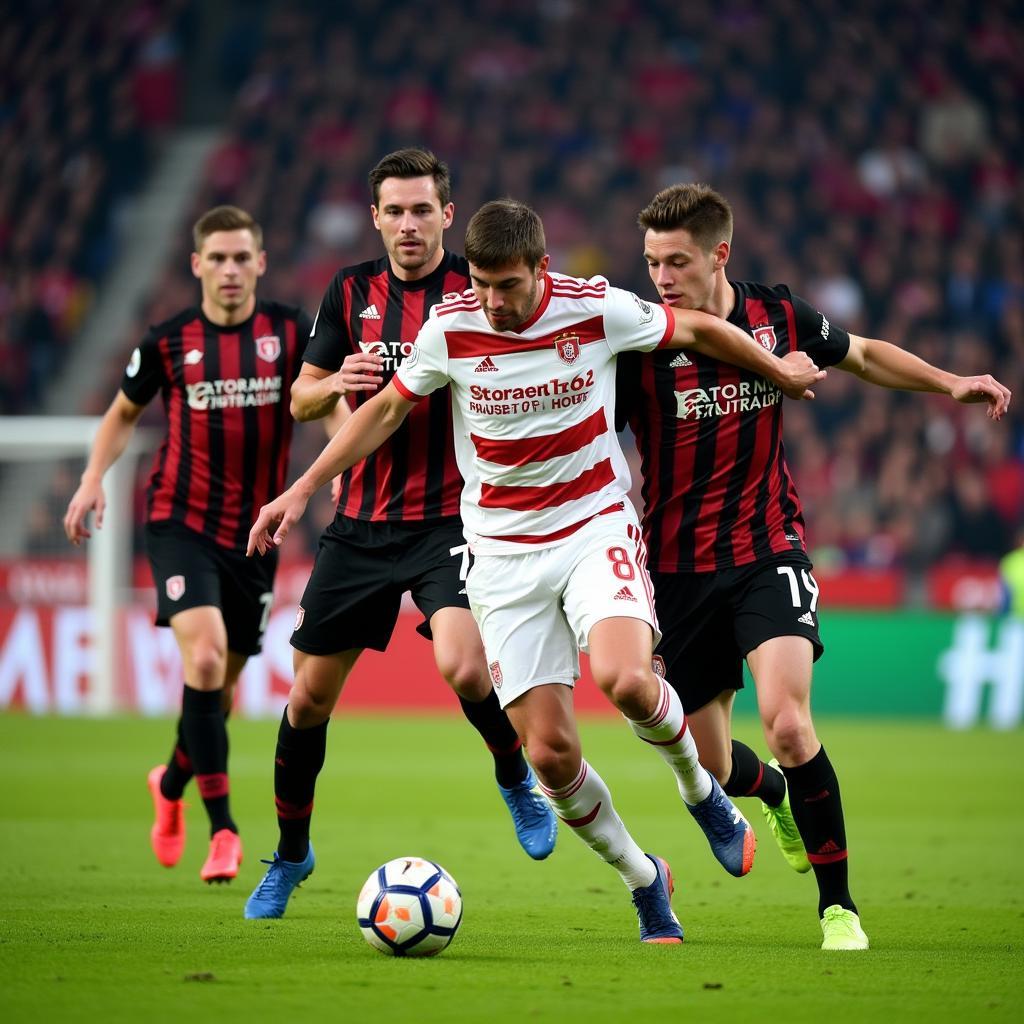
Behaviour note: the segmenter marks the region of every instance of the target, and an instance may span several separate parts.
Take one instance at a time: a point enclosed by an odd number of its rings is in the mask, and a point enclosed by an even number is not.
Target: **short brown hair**
[[[464,252],[468,261],[479,268],[491,270],[513,265],[522,262],[534,270],[546,253],[546,243],[543,226],[539,215],[526,204],[507,198],[489,202],[480,207],[470,220],[466,232]]]
[[[388,178],[406,179],[430,176],[434,180],[436,192],[442,208],[449,204],[451,197],[451,180],[448,166],[430,151],[419,147],[409,147],[392,152],[382,158],[367,176],[372,193],[374,206],[379,205],[381,183]]]
[[[262,251],[263,245],[263,234],[260,226],[249,213],[242,209],[231,205],[221,205],[206,211],[195,223],[192,230],[195,251],[200,252],[205,241],[213,233],[219,231],[249,230],[252,234],[256,252]]]
[[[638,215],[638,224],[644,230],[661,231],[686,230],[704,251],[709,252],[721,241],[732,242],[733,217],[731,208],[727,200],[708,185],[693,183],[674,185],[660,191]]]

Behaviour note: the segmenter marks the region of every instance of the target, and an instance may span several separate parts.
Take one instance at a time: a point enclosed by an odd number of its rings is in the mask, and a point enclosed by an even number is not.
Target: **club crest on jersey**
[[[177,601],[184,595],[186,587],[184,575],[175,575],[167,579],[165,585],[166,596],[173,601]]]
[[[257,355],[260,359],[270,362],[277,360],[281,352],[281,345],[280,338],[276,335],[264,335],[255,340]]]
[[[569,333],[564,333],[554,337],[554,344],[558,355],[562,362],[568,365],[572,365],[578,359],[580,352],[580,339],[577,334]]]
[[[769,352],[774,351],[777,342],[773,324],[753,328],[751,333],[756,341]]]
[[[492,682],[495,688],[500,688],[503,680],[499,661],[490,662],[488,667]]]

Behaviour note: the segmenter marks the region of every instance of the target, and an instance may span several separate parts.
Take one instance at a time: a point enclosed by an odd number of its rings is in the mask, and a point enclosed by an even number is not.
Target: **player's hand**
[[[87,516],[90,511],[94,511],[94,524],[97,529],[101,528],[106,504],[104,491],[100,482],[91,480],[82,482],[70,501],[63,520],[63,524],[66,535],[73,544],[80,545],[81,540],[91,538],[91,533],[85,525]]]
[[[342,475],[340,474],[331,479],[331,488],[330,492],[333,505],[337,506],[340,500],[342,484]]]
[[[305,510],[308,499],[296,490],[294,486],[261,508],[257,519],[250,531],[246,553],[249,557],[257,550],[261,555],[281,545],[293,526],[301,517]]]
[[[809,386],[826,378],[826,371],[819,368],[806,352],[796,351],[787,354],[779,360],[780,378],[776,382],[785,395],[792,399],[812,399],[816,396]]]
[[[376,391],[383,382],[383,358],[379,354],[359,352],[351,354],[345,358],[341,367],[334,376],[334,391],[343,396],[349,392],[362,391]]]
[[[994,420],[1000,420],[1007,409],[1011,399],[1011,392],[989,374],[958,378],[950,393],[956,401],[967,404],[986,402],[988,404],[987,415]]]

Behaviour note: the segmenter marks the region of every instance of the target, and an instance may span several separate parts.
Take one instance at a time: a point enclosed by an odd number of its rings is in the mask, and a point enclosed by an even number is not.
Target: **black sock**
[[[230,814],[229,797],[229,783],[227,770],[228,744],[224,713],[221,706],[221,690],[201,691],[185,685],[183,695],[181,730],[203,802],[210,820],[211,834],[226,828],[237,833],[237,828]]]
[[[844,820],[839,785],[832,766],[823,747],[810,761],[795,767],[783,767],[789,790],[790,802],[794,819],[808,854],[819,888],[819,918],[827,906],[838,905],[856,912],[848,887],[848,862]]]
[[[781,771],[763,762],[752,749],[738,741],[732,740],[732,772],[723,787],[726,794],[732,797],[755,796],[770,806],[776,807],[782,802],[786,789],[785,778]]]
[[[188,755],[182,728],[182,718],[178,717],[176,742],[160,784],[160,790],[163,796],[170,800],[180,799],[187,784],[193,776],[194,772],[191,760]]]
[[[280,833],[278,853],[282,860],[300,862],[305,859],[309,848],[310,821],[313,807],[316,778],[324,764],[326,749],[327,722],[308,729],[295,729],[288,721],[286,708],[280,725],[275,760],[274,784],[276,808]]]
[[[501,708],[495,693],[492,689],[487,698],[479,702],[471,702],[460,696],[459,701],[465,716],[483,738],[494,759],[496,779],[499,785],[509,789],[527,778],[528,768],[522,750],[522,743],[506,714]]]

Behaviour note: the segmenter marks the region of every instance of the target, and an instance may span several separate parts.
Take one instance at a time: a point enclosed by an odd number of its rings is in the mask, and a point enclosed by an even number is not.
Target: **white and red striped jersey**
[[[550,545],[563,540],[596,515],[623,506],[630,486],[629,470],[614,431],[615,355],[626,350],[651,351],[670,340],[675,321],[668,307],[653,305],[599,277],[586,280],[546,273],[538,310],[516,331],[494,331],[471,290],[436,307],[392,381],[406,399],[417,402],[445,384],[451,384],[455,453],[465,483],[460,506],[470,547],[484,554],[523,550],[522,545]]]

